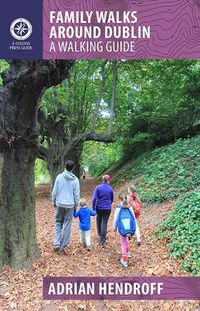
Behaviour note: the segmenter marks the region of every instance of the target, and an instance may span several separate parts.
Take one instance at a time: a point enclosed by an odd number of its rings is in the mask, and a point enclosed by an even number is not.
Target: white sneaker
[[[124,267],[128,267],[128,262],[123,260],[121,257],[120,261],[121,263]]]

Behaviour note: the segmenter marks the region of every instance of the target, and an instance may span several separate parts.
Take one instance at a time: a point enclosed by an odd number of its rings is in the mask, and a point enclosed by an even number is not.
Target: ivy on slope
[[[200,189],[196,189],[198,190],[191,191],[184,195],[179,198],[174,208],[169,214],[168,218],[156,229],[155,233],[158,238],[166,241],[169,245],[169,249],[174,259],[179,259],[182,261],[182,265],[185,270],[192,273],[194,275],[200,275]]]
[[[121,170],[114,182],[130,180],[137,186],[140,195],[143,201],[150,203],[152,202],[159,201],[169,200],[178,196],[186,191],[191,190],[200,185],[200,137],[199,135],[189,139],[180,139],[174,144],[154,149],[154,150],[143,154],[124,169]]]

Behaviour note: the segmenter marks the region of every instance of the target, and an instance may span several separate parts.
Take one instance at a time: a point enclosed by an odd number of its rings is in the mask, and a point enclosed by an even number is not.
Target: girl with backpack
[[[125,267],[129,266],[128,265],[128,258],[132,257],[129,251],[129,240],[132,235],[136,234],[137,242],[137,246],[141,245],[141,241],[139,228],[136,219],[134,212],[131,206],[129,206],[127,196],[120,194],[119,196],[120,202],[115,211],[113,222],[113,229],[114,231],[118,230],[120,237],[121,250],[122,256],[120,260],[121,264]]]

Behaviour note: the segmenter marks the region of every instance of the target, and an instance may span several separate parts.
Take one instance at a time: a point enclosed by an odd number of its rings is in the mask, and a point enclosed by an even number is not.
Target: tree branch
[[[98,135],[94,133],[89,133],[85,135],[85,137],[84,141],[95,141],[107,143],[114,143],[115,141],[115,140],[112,136],[106,135]]]
[[[115,139],[113,137],[105,135],[106,136],[100,135],[98,135],[94,133],[85,133],[74,137],[67,145],[65,145],[62,151],[57,158],[56,161],[58,161],[64,156],[66,157],[71,151],[73,149],[79,145],[80,143],[84,143],[86,141],[95,141],[107,143],[114,143],[115,141]]]
[[[74,63],[70,61],[58,61],[32,60],[28,61],[12,60],[10,63],[10,67],[5,70],[1,75],[3,80],[3,86],[0,90],[5,98],[7,95],[7,100],[0,103],[1,108],[0,113],[0,132],[4,129],[14,134],[17,132],[17,135],[28,139],[30,135],[34,134],[37,138],[36,127],[38,102],[46,88],[60,83],[67,75],[69,70]],[[14,100],[11,100],[13,95]]]
[[[46,148],[40,145],[38,145],[38,155],[37,153],[38,158],[39,158],[45,161],[48,159],[49,155],[49,150]]]

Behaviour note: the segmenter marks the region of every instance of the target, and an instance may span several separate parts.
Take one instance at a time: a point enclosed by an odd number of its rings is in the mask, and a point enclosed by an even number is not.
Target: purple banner
[[[43,278],[43,299],[48,300],[200,300],[200,277],[48,277]]]
[[[200,58],[200,4],[199,0],[159,0],[155,1],[145,0],[141,1],[123,0],[112,0],[108,1],[98,0],[44,0],[43,5],[43,58],[48,59],[156,59]]]

